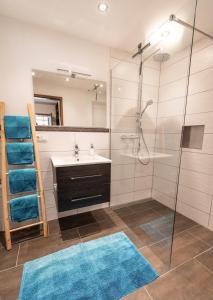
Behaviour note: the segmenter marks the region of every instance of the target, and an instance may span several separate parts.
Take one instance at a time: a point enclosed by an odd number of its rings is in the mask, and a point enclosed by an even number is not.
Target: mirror
[[[106,128],[106,82],[85,78],[84,74],[75,74],[69,73],[69,75],[60,73],[61,72],[55,73],[38,70],[32,70],[33,89],[34,97],[34,105],[36,121],[36,125],[41,126],[60,126],[83,127]]]

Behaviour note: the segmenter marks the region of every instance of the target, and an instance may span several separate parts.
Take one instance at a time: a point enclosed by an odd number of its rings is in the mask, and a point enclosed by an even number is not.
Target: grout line
[[[20,250],[20,245],[22,244],[19,244],[18,249],[16,260],[15,266],[17,267],[18,263],[19,256]]]
[[[198,256],[202,255],[207,252],[213,249],[213,247],[211,247],[209,248],[204,251],[200,253],[195,256],[194,257],[195,260]]]
[[[19,265],[8,268],[1,270],[0,269],[0,273],[2,273],[6,271],[7,271],[18,268],[19,267],[25,265],[23,264],[19,264]],[[0,299],[1,299],[1,298],[0,297]]]
[[[204,244],[209,247],[212,247],[210,245],[203,240],[197,236],[196,236],[190,232],[190,229],[188,233],[189,234],[194,238],[199,241],[200,241]],[[208,247],[208,249],[209,249],[209,248]]]
[[[196,262],[197,262],[202,266],[208,271],[212,274],[213,274],[213,271],[210,269],[205,265],[195,258]]]
[[[150,294],[147,288],[146,287],[145,285],[144,288],[146,292],[151,300],[155,300],[154,299]]]

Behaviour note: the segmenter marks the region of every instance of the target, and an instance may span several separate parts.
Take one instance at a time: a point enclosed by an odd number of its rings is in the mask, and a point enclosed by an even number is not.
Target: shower
[[[138,97],[137,114],[136,112],[137,120],[136,118],[137,126],[138,141],[137,148],[137,154],[139,162],[144,165],[148,165],[149,164],[151,159],[150,156],[150,151],[148,147],[144,136],[144,132],[142,122],[145,111],[147,110],[149,106],[153,105],[153,100],[151,99],[147,101],[144,108],[142,110],[141,101],[142,103],[143,83],[143,64],[148,58],[153,57],[153,60],[157,62],[163,62],[167,61],[170,57],[170,54],[160,52],[160,49],[158,49],[144,60],[143,59],[142,55],[144,50],[148,48],[152,44],[148,43],[143,48],[141,42],[138,46],[138,52],[133,55],[132,58],[134,58],[139,55],[140,55],[139,77],[138,93]],[[144,147],[144,151],[142,151],[142,147]]]

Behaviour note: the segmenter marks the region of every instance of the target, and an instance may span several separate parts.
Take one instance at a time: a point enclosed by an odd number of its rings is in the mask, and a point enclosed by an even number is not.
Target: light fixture
[[[103,84],[100,84],[100,87],[103,88]]]
[[[33,75],[31,76],[35,76],[35,72],[33,70],[31,74]]]
[[[168,30],[166,30],[161,33],[161,37],[164,38],[168,37],[170,35],[170,31]]]
[[[66,77],[65,81],[68,82],[70,81],[69,77]]]
[[[102,0],[98,2],[98,7],[99,11],[104,12],[106,12],[109,8],[109,6],[107,2],[108,1]]]

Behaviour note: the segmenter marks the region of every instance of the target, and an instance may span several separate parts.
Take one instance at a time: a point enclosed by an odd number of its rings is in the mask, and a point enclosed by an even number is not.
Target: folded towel
[[[7,156],[8,164],[16,165],[27,164],[32,164],[34,161],[34,153],[33,144],[31,143],[25,143],[21,142],[23,143],[7,143],[6,148],[7,146]]]
[[[28,116],[5,116],[4,119],[5,132],[6,138],[17,139],[27,139],[31,138],[31,129],[30,120]]]
[[[10,170],[8,175],[8,179],[10,191],[13,194],[23,192],[31,191],[35,191],[36,189],[36,170],[33,168],[29,168],[31,169],[26,169]]]
[[[21,222],[26,220],[38,218],[39,214],[38,203],[38,199],[37,194],[33,194],[35,195],[31,195],[20,197],[10,200],[10,216],[12,221],[15,222]]]

